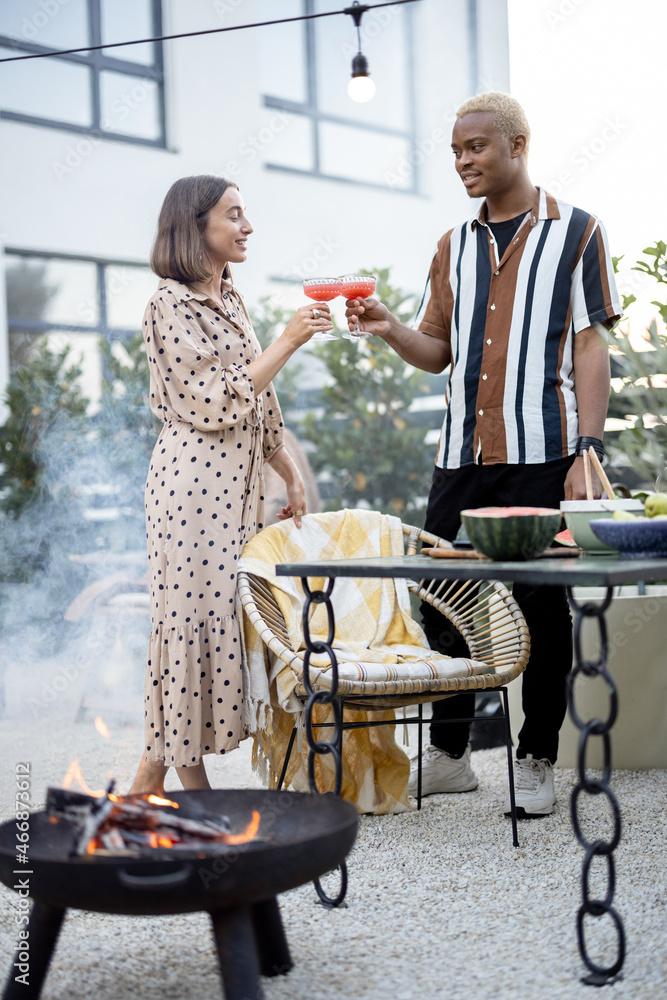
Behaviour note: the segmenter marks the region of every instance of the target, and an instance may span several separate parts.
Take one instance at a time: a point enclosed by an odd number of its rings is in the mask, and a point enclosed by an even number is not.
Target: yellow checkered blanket
[[[408,587],[404,579],[338,578],[332,596],[336,627],[334,646],[341,678],[388,682],[403,676],[465,676],[488,669],[484,664],[462,658],[455,660],[430,650],[420,626],[411,618]],[[305,516],[300,530],[291,519],[269,527],[247,542],[238,568],[268,581],[285,621],[292,649],[301,652],[305,649],[302,626],[303,593],[300,579],[275,576],[276,563],[404,554],[401,520],[374,511],[346,510]],[[247,723],[255,741],[253,762],[275,784],[295,721],[302,727],[303,702],[295,693],[302,681],[302,660],[297,655],[289,666],[267,649],[241,606],[239,610],[244,648],[244,693]],[[408,810],[407,785],[410,766],[406,755],[395,742],[393,725],[345,732],[343,746],[343,796],[356,803],[361,812],[385,813]],[[300,738],[287,773],[287,783],[297,790],[308,790],[306,741]],[[330,754],[316,759],[316,774],[320,790],[333,789],[333,761]],[[328,628],[326,608],[320,604],[310,613],[311,638],[326,639]],[[346,720],[393,720],[394,711],[346,711]],[[311,683],[316,686],[319,674],[326,675],[329,665],[328,656],[311,657]],[[327,722],[332,718],[329,706],[315,706],[314,722]],[[311,589],[323,589],[325,580],[309,579]],[[328,740],[331,729],[317,729],[318,739]]]

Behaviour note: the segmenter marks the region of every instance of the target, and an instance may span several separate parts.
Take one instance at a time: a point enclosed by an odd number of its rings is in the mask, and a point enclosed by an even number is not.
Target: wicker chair
[[[336,691],[332,690],[331,671],[320,672],[313,686],[338,700],[341,714],[344,708],[373,710],[419,705],[419,716],[397,721],[418,725],[421,769],[421,727],[427,720],[422,719],[422,705],[466,691],[497,690],[501,693],[504,715],[499,721],[504,722],[508,764],[513,842],[518,847],[508,700],[506,686],[521,674],[527,664],[530,648],[529,632],[522,613],[507,588],[498,581],[408,581],[408,588],[418,598],[429,603],[448,619],[464,638],[471,658],[485,662],[491,671],[463,678],[408,677],[384,682],[338,679]],[[271,589],[266,581],[241,570],[238,575],[239,595],[246,614],[264,644],[272,654],[291,668],[298,680],[296,694],[305,701],[308,697],[303,672],[304,651],[291,648],[286,625]],[[418,528],[403,523],[405,554],[416,554],[420,541],[425,546],[450,548],[452,544]],[[296,733],[295,726],[278,784],[281,788]],[[343,722],[343,729],[354,728],[355,724]],[[419,794],[421,790],[421,773],[419,773]],[[275,525],[263,530],[275,530]],[[422,795],[418,794],[418,809]]]

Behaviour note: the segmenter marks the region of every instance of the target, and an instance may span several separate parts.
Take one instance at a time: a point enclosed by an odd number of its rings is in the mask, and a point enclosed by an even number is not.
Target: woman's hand
[[[293,517],[297,528],[301,528],[301,518],[307,512],[306,493],[304,482],[296,464],[286,447],[281,447],[270,461],[271,466],[281,477],[285,482],[287,494],[287,503],[281,508],[281,512],[277,514],[277,520],[285,520]]]
[[[298,475],[298,480],[296,479],[287,484],[287,504],[281,508],[281,512],[277,514],[277,520],[283,520],[288,519],[293,517],[296,527],[301,528],[302,524],[301,519],[303,515],[307,513],[305,485],[300,475]]]
[[[390,330],[390,314],[388,309],[375,298],[362,299],[356,298],[346,301],[346,317],[348,321],[348,326],[351,331],[356,330],[355,316],[359,321],[359,330],[372,335],[385,336]]]
[[[296,340],[297,346],[301,346],[309,341],[315,333],[329,331],[333,329],[330,310],[328,303],[315,301],[310,305],[300,306],[286,327],[283,336]]]

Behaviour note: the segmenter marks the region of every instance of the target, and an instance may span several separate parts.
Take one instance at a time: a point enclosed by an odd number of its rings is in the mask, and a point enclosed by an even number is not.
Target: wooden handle
[[[450,548],[428,547],[430,548],[423,548],[419,554],[427,555],[435,558],[454,559],[482,559],[487,558],[475,550]]]
[[[588,454],[593,465],[602,484],[608,499],[613,500],[616,498],[608,478],[592,445],[588,450]]]
[[[584,463],[584,469],[586,492],[586,496],[587,500],[594,500],[590,463],[590,458],[588,452],[584,451],[583,455]]]

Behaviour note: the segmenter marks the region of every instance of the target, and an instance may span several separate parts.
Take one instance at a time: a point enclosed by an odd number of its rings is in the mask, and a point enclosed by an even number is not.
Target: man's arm
[[[597,324],[580,331],[574,337],[573,356],[574,384],[579,420],[579,436],[588,436],[602,439],[610,394],[610,361],[606,327]],[[583,457],[576,457],[565,480],[565,500],[586,499]],[[593,469],[592,474],[595,496],[600,498],[602,490]]]
[[[349,321],[358,316],[360,330],[383,338],[388,345],[405,361],[413,366],[434,374],[440,374],[451,362],[451,348],[449,343],[418,330],[414,330],[400,322],[382,303],[374,298],[349,300],[346,314]],[[354,328],[350,321],[350,329]]]

